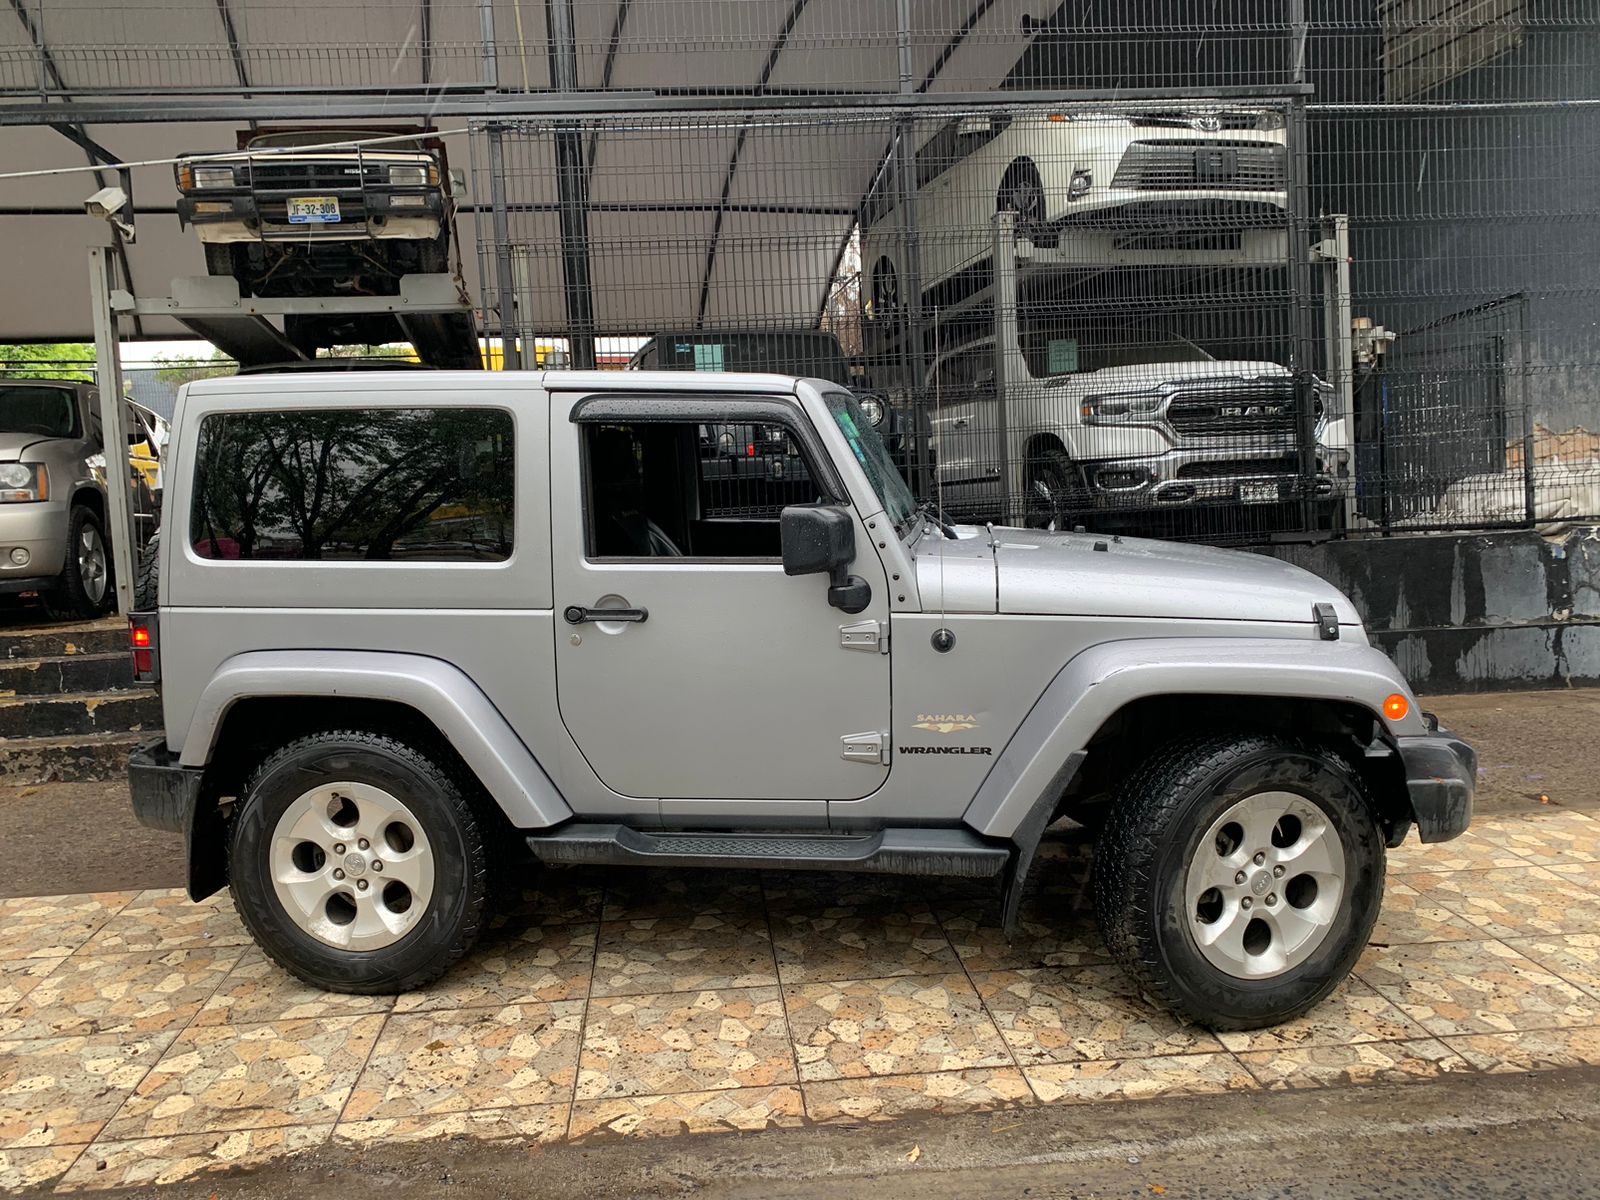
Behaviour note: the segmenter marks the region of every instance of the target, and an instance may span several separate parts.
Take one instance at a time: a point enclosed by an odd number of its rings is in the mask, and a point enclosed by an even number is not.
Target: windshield
[[[910,490],[892,461],[877,432],[867,420],[854,396],[846,393],[830,392],[824,395],[830,414],[840,429],[882,505],[885,514],[892,524],[898,527],[915,509],[915,501]]]
[[[259,135],[251,139],[247,145],[251,148],[276,147],[309,147],[358,141],[365,139],[386,137],[383,130],[310,130],[306,131],[282,131]],[[387,141],[369,148],[380,151],[419,151],[423,148],[417,139]]]
[[[701,333],[682,335],[662,335],[657,338],[658,353],[656,365],[659,369],[692,371],[772,373],[822,379],[842,385],[849,385],[849,370],[837,340],[831,334],[781,333]]]
[[[1112,367],[1162,363],[1212,361],[1214,357],[1190,340],[1152,325],[1111,325],[1087,322],[1064,314],[1054,313],[1022,317],[1019,330],[1022,351],[1031,375],[1037,379],[1090,372]]]
[[[70,438],[78,435],[78,409],[73,391],[59,387],[0,385],[0,432],[34,434],[46,437]]]

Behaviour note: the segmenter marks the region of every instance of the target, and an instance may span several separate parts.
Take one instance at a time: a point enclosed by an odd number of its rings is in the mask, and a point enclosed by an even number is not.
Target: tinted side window
[[[503,410],[450,408],[317,410],[214,414],[202,420],[189,534],[196,553],[208,558],[345,561],[502,561],[511,555],[513,520],[513,422]]]
[[[611,423],[584,427],[588,555],[597,558],[780,558],[779,515],[785,505],[815,502],[820,493],[800,448],[784,427],[770,424]]]

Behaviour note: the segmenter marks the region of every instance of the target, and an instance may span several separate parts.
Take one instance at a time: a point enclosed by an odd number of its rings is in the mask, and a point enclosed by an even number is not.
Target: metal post
[[[478,7],[480,30],[480,46],[482,85],[489,90],[498,89],[498,64],[494,17],[494,0],[478,0]]]
[[[1350,432],[1351,471],[1355,471],[1356,427],[1354,404],[1355,356],[1352,299],[1350,223],[1348,215],[1338,214],[1326,219],[1326,232],[1331,233],[1333,257],[1324,278],[1323,304],[1328,333],[1327,343],[1328,365],[1339,407]],[[1353,493],[1344,503],[1345,526],[1349,527],[1355,511],[1355,497]]]
[[[1286,0],[1286,15],[1290,33],[1289,81],[1295,84],[1305,83],[1305,56],[1308,28],[1305,13],[1304,0]]]
[[[1294,97],[1287,106],[1286,119],[1289,213],[1289,285],[1295,350],[1293,358],[1297,422],[1298,475],[1302,533],[1316,529],[1315,492],[1316,463],[1313,356],[1315,320],[1312,310],[1312,256],[1310,241],[1313,226],[1310,221],[1305,106],[1303,97]]]
[[[554,130],[557,192],[562,249],[565,300],[572,365],[578,369],[594,369],[596,365],[592,292],[587,221],[587,198],[588,176],[581,127],[574,124],[558,124]],[[547,0],[546,8],[550,40],[549,53],[552,85],[558,92],[572,93],[578,90],[576,39],[572,0]]]
[[[49,99],[50,59],[45,34],[43,0],[37,0],[33,25],[38,91],[42,103]]]
[[[499,330],[502,344],[502,368],[508,370],[520,369],[522,364],[519,346],[520,324],[517,315],[517,291],[511,256],[509,221],[505,193],[505,168],[501,126],[489,125],[486,130],[488,149],[491,202],[491,226],[493,231],[498,305]]]
[[[996,213],[992,218],[993,230],[992,262],[995,386],[993,402],[997,408],[995,421],[1000,488],[1000,516],[1002,524],[1011,524],[1010,501],[1013,493],[1011,474],[1009,394],[1007,383],[1020,350],[1018,329],[1015,245],[1016,213],[1008,209]]]
[[[134,552],[135,539],[131,497],[132,478],[122,400],[122,380],[116,318],[111,306],[113,258],[109,247],[89,247],[90,296],[95,337],[97,366],[96,379],[102,422],[108,528],[118,612],[125,615],[133,610]]]
[[[1535,480],[1535,438],[1529,386],[1531,349],[1529,325],[1529,299],[1525,292],[1519,297],[1519,400],[1522,410],[1524,469],[1524,501],[1526,522],[1531,528],[1535,522],[1536,491]]]
[[[912,397],[912,485],[919,495],[933,495],[933,465],[928,457],[931,447],[922,435],[923,423],[918,416],[928,416],[926,427],[931,430],[930,398],[926,394],[928,363],[925,340],[926,312],[924,308],[920,268],[920,233],[915,172],[915,121],[908,116],[898,117],[893,137],[894,166],[897,203],[904,222],[903,274],[899,281],[900,305],[900,335],[902,366],[910,378],[910,393]],[[916,92],[912,39],[912,0],[896,0],[898,75],[898,93],[905,97]],[[870,281],[870,266],[862,264]]]

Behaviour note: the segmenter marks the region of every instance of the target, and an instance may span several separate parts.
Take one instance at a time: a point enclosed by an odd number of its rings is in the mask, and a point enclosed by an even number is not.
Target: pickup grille
[[[255,188],[270,190],[305,191],[349,189],[362,187],[364,170],[366,185],[381,185],[387,184],[387,164],[361,164],[345,161],[276,163],[256,161],[252,163],[245,177]]]
[[[1169,403],[1166,420],[1179,434],[1292,434],[1297,428],[1296,406],[1292,385],[1286,381],[1283,385],[1229,387],[1226,391],[1179,393]]]
[[[1142,190],[1178,190],[1213,187],[1231,190],[1280,191],[1286,189],[1286,151],[1283,145],[1251,141],[1137,140],[1127,148],[1112,179],[1112,188]]]

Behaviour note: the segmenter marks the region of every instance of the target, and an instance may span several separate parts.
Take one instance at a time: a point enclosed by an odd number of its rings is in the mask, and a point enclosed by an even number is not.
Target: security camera
[[[108,186],[97,191],[84,202],[85,211],[88,215],[108,219],[119,215],[127,204],[128,196],[122,188],[117,186]]]

